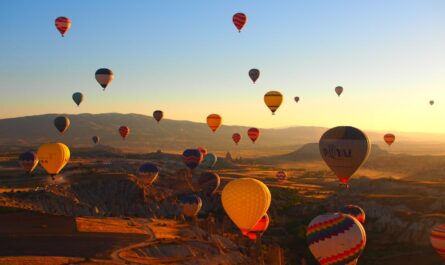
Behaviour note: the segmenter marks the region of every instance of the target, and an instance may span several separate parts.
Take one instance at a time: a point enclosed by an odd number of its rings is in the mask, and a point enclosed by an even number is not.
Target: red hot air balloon
[[[238,144],[241,139],[241,135],[238,133],[234,133],[232,136],[233,141],[238,145]]]
[[[160,121],[163,117],[163,111],[159,110],[157,110],[153,112],[153,117],[157,122],[158,124]]]
[[[393,134],[389,133],[384,135],[384,140],[388,145],[389,146],[393,145],[392,144],[395,140],[395,135]]]
[[[196,168],[196,167],[200,165],[203,159],[202,153],[197,149],[186,149],[183,153],[183,160],[187,167],[192,170]]]
[[[245,25],[247,21],[247,16],[243,13],[237,13],[233,15],[233,22],[236,27],[237,28],[240,33],[242,29]]]
[[[259,129],[255,128],[250,128],[248,131],[248,136],[254,144],[255,142],[259,137],[260,135],[260,133]]]
[[[258,238],[258,234],[260,236],[264,235],[263,234],[267,229],[269,225],[270,221],[268,214],[265,214],[251,230],[241,230],[241,231],[243,235],[248,237],[251,240],[255,240]]]
[[[282,182],[286,180],[287,179],[287,175],[286,172],[281,170],[282,171],[278,171],[276,174],[276,176],[279,182]]]
[[[63,17],[60,17],[56,18],[55,23],[55,25],[58,31],[61,33],[62,37],[64,37],[64,34],[68,31],[71,26],[71,22],[69,18],[65,17],[61,16]]]
[[[126,126],[122,126],[119,128],[119,132],[121,136],[123,139],[124,141],[125,139],[125,138],[129,135],[130,131],[129,127]]]

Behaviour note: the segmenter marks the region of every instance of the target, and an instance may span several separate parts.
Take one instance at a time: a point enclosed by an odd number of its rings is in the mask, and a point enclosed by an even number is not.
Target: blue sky
[[[333,126],[346,124],[365,129],[405,131],[445,132],[445,15],[445,0],[336,1],[332,0],[297,1],[293,0],[271,1],[86,1],[39,1],[5,0],[0,2],[0,118],[47,113],[94,113],[113,112],[150,114],[156,109],[164,110],[166,118],[201,121],[210,113],[220,113],[226,124],[251,125],[261,127],[279,127],[301,125]],[[263,102],[263,95],[270,90],[279,90],[285,95],[285,101],[274,117]],[[94,72],[101,67],[111,68],[116,75],[113,82],[104,93],[94,79]],[[72,27],[62,39],[54,26],[54,18],[67,15],[72,21]],[[237,12],[245,12],[250,20],[239,34],[232,23],[232,15]],[[251,84],[246,72],[253,67],[261,69],[261,76],[256,85]],[[72,92],[81,91],[86,98],[79,108],[71,101]],[[339,99],[333,91],[336,85],[342,85],[345,91]],[[437,103],[431,108],[427,102],[433,98]],[[301,96],[298,105],[293,100],[293,96]]]

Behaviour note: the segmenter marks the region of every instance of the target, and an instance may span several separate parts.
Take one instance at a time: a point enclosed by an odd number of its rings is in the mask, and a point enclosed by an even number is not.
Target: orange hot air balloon
[[[62,37],[64,37],[64,34],[68,31],[71,26],[71,22],[69,18],[61,16],[61,17],[56,18],[55,23],[55,25],[58,31],[61,33]]]
[[[248,131],[248,137],[251,139],[252,143],[256,143],[254,142],[259,138],[260,134],[260,133],[259,129],[255,128],[250,128]]]
[[[238,145],[238,144],[241,139],[241,135],[238,133],[234,133],[232,136],[233,141]]]
[[[222,119],[220,115],[216,114],[209,114],[207,118],[207,123],[210,129],[214,132],[220,127],[222,123]]]
[[[335,89],[336,94],[339,96],[341,95],[343,91],[343,87],[339,86],[338,85]]]
[[[241,231],[243,235],[248,237],[251,240],[256,240],[258,237],[259,236],[257,235],[262,236],[267,229],[269,225],[270,221],[268,214],[265,214],[251,230],[241,230]]]
[[[126,126],[121,126],[119,129],[119,133],[123,139],[124,141],[125,139],[129,134],[130,132],[130,128]]]
[[[266,105],[271,111],[274,116],[276,111],[279,108],[283,100],[283,96],[280,92],[276,91],[268,91],[264,96],[264,101]]]
[[[395,140],[395,135],[393,134],[389,133],[384,135],[384,140],[388,145],[389,146],[393,145],[392,144]]]
[[[240,33],[242,29],[245,25],[247,21],[247,16],[243,13],[237,13],[233,15],[233,22],[236,27],[237,28]]]
[[[346,187],[350,177],[355,173],[366,160],[368,158],[371,148],[370,142],[365,134],[359,129],[349,126],[340,126],[328,130],[321,136],[319,143],[319,148],[321,156],[330,169],[336,174],[342,184]]]

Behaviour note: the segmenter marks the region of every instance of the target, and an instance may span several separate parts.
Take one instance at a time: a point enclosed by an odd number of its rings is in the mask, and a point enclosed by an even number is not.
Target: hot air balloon
[[[157,179],[159,174],[159,170],[157,166],[151,163],[143,163],[139,168],[137,172],[137,175],[142,182],[147,185],[151,185]]]
[[[267,186],[261,181],[251,178],[241,178],[230,181],[224,188],[221,197],[223,207],[225,211],[238,228],[242,230],[251,230],[266,213],[271,203],[271,195]]]
[[[96,144],[98,144],[100,140],[101,139],[97,136],[93,136],[92,139],[92,141]]]
[[[202,153],[197,149],[186,149],[183,153],[183,160],[187,167],[191,169],[191,170],[195,169],[202,161],[203,159]]]
[[[126,126],[121,126],[119,129],[119,133],[121,136],[124,141],[125,139],[129,134],[130,132],[130,128]]]
[[[197,181],[197,185],[202,192],[207,195],[210,195],[214,193],[218,188],[220,184],[220,178],[218,174],[213,172],[202,172]]]
[[[36,153],[31,151],[26,151],[28,152],[21,153],[19,156],[19,162],[21,167],[29,174],[35,169],[39,161]]]
[[[233,15],[233,22],[236,27],[237,28],[240,33],[242,29],[245,25],[247,21],[247,16],[243,13],[237,13]]]
[[[58,31],[61,33],[62,37],[64,37],[64,34],[68,31],[71,26],[71,22],[69,18],[61,16],[55,19],[55,25]]]
[[[331,128],[323,134],[319,142],[319,148],[321,156],[330,169],[336,174],[342,184],[347,187],[348,180],[366,160],[370,152],[371,147],[367,136],[363,132],[356,128],[349,126],[338,126],[340,127]]]
[[[54,121],[54,124],[58,131],[62,134],[68,129],[70,125],[70,121],[67,117],[63,116],[58,116],[60,117],[56,117]]]
[[[248,137],[251,139],[252,143],[256,143],[254,142],[259,138],[260,134],[260,133],[259,129],[255,128],[250,128],[248,131]]]
[[[205,155],[201,164],[201,167],[207,169],[211,169],[215,165],[217,161],[217,157],[216,155],[212,153],[209,153]]]
[[[434,227],[431,232],[430,237],[431,244],[432,246],[444,261],[445,261],[445,224],[441,224]]]
[[[77,104],[78,107],[83,100],[83,94],[79,92],[75,92],[72,96],[73,101]]]
[[[192,194],[193,195],[185,195],[180,198],[181,205],[182,209],[182,213],[184,216],[193,217],[197,215],[200,210],[202,206],[202,201],[200,197],[196,195]]]
[[[320,264],[331,264],[354,265],[356,264],[366,244],[366,233],[362,225],[354,218],[348,215],[337,213],[328,213],[315,217],[309,224],[306,231],[307,243],[311,252]]]
[[[267,229],[269,225],[270,221],[270,219],[267,213],[266,213],[251,230],[243,230],[241,231],[243,235],[248,237],[251,240],[255,240],[258,238],[258,234],[260,236],[264,235],[263,234]]]
[[[110,69],[105,68],[101,68],[97,70],[95,74],[95,77],[97,81],[101,86],[103,89],[104,90],[112,82],[114,78],[114,74],[113,73]]]
[[[61,143],[48,143],[46,144],[42,144],[39,148],[37,152],[37,156],[40,162],[41,166],[45,169],[47,173],[51,175],[52,177],[60,172],[68,162],[70,157],[70,150],[65,144]]]
[[[220,115],[216,114],[209,114],[207,118],[207,123],[210,129],[214,132],[220,127],[222,123],[222,119]]]
[[[232,139],[238,146],[238,144],[241,139],[241,134],[237,133],[233,133],[235,134],[232,134]]]
[[[287,179],[287,175],[286,172],[281,170],[282,171],[278,171],[276,174],[276,176],[278,180],[279,181],[281,182],[286,180]]]
[[[433,101],[435,100],[430,100],[429,103],[432,107],[433,106],[435,102]]]
[[[336,94],[339,96],[341,95],[343,91],[343,87],[339,86],[338,85],[335,89]]]
[[[298,103],[300,99],[298,96],[294,98],[295,102]]]
[[[163,111],[159,110],[157,110],[153,112],[153,117],[157,122],[158,124],[160,121],[163,117]]]
[[[264,96],[264,101],[267,107],[271,110],[273,115],[274,115],[276,111],[280,106],[283,100],[283,97],[281,93],[277,91],[268,91]]]
[[[204,158],[205,156],[208,152],[206,148],[200,147],[197,148],[202,154]]]
[[[389,146],[393,145],[392,144],[395,140],[395,135],[393,134],[389,133],[384,135],[384,140],[388,145]]]
[[[348,214],[355,218],[356,219],[363,225],[364,225],[365,219],[366,218],[365,211],[360,207],[356,205],[346,205],[341,208],[340,208],[339,212],[344,214]]]
[[[249,76],[255,85],[255,81],[256,82],[260,75],[260,71],[259,70],[254,68],[254,69],[249,70]]]

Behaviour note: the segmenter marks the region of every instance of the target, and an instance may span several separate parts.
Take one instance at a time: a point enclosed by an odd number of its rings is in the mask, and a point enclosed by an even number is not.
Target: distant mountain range
[[[72,147],[93,147],[92,136],[96,135],[100,137],[100,144],[121,149],[126,151],[143,152],[150,152],[160,149],[164,151],[175,151],[202,146],[214,152],[257,152],[263,154],[282,154],[293,151],[307,143],[316,143],[327,128],[302,126],[286,128],[268,129],[261,129],[261,136],[254,145],[247,136],[248,127],[242,126],[231,126],[223,125],[216,133],[212,133],[205,123],[164,119],[158,125],[152,117],[136,114],[104,113],[106,114],[88,114],[66,115],[71,121],[70,127],[62,136],[53,125],[54,118],[64,114],[49,114],[14,118],[0,119],[0,145],[4,148],[12,146],[30,146],[34,147],[42,143],[52,141],[61,141]],[[407,145],[422,145],[422,140],[438,141],[442,139],[445,144],[445,135],[431,135],[411,133],[398,133],[396,143],[390,148],[401,148],[401,143],[399,139],[403,139],[403,148],[407,149]],[[384,133],[365,131],[372,141],[384,147],[382,139]],[[127,125],[131,130],[130,134],[126,140],[122,140],[117,129],[122,125]],[[236,132],[242,133],[242,138],[238,147],[233,143],[231,135]],[[430,147],[438,147],[442,150],[443,145],[434,144]]]

